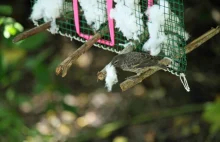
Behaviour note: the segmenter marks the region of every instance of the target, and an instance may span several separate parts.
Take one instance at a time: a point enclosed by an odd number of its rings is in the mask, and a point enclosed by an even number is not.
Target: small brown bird
[[[159,62],[162,58],[160,57],[155,56],[151,56],[149,52],[131,52],[124,54],[120,54],[116,56],[112,59],[111,64],[117,68],[120,68],[125,71],[134,72],[138,74],[136,75],[139,75],[145,72],[150,69],[157,68],[161,68],[165,70],[167,69],[167,66],[164,65]]]

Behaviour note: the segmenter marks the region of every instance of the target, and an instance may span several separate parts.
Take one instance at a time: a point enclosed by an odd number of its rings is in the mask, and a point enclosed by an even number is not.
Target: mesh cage
[[[164,11],[165,23],[161,29],[163,30],[159,31],[166,34],[167,39],[165,43],[161,45],[162,50],[163,52],[159,55],[162,56],[167,57],[173,60],[173,61],[170,67],[170,71],[175,74],[178,75],[185,72],[186,70],[187,63],[186,58],[185,48],[184,48],[186,44],[186,40],[188,40],[189,36],[185,31],[184,26],[184,9],[183,0],[168,0],[166,1],[170,4],[169,5],[163,4],[166,2],[163,0],[155,0],[157,1],[153,1],[161,7]]]
[[[80,33],[83,35],[81,36],[80,37],[76,30],[76,22],[74,16],[75,9],[73,9],[73,4],[75,0],[65,0],[63,7],[63,12],[62,16],[64,17],[63,20],[57,20],[57,25],[59,25],[59,32],[61,35],[69,37],[69,38],[78,40],[82,42],[86,42],[85,35],[85,34],[88,35],[92,36],[93,35],[99,30],[105,26],[109,28],[108,24],[109,24],[107,18],[104,23],[103,20],[99,20],[104,18],[97,17],[96,21],[96,24],[94,24],[94,21],[91,25],[87,24],[89,23],[84,15],[83,7],[82,7],[80,2],[85,1],[88,3],[92,2],[91,1],[83,0],[76,0],[78,4],[78,8],[79,14],[78,12],[79,17]],[[112,45],[107,45],[104,43],[99,43],[95,44],[95,46],[100,47],[104,49],[112,51],[117,53],[123,49],[124,47],[123,45],[129,42],[129,41],[130,40],[123,36],[123,33],[116,28],[114,26],[114,46]],[[105,13],[103,16],[108,17],[106,8],[107,2],[106,0],[94,0],[99,2],[96,8],[103,13]],[[132,11],[139,11],[143,13],[147,10],[147,0],[142,0],[140,3],[140,9],[132,9]],[[143,14],[144,15],[141,20],[140,18],[136,21],[137,25],[142,25],[139,23],[146,23],[147,21],[147,17]],[[108,42],[112,40],[111,39],[109,32],[102,37],[102,40],[104,40]],[[143,44],[144,43],[141,43],[137,45],[137,50],[140,51]],[[32,7],[37,0],[31,0]],[[38,24],[42,24],[44,20],[40,20],[39,19]],[[98,28],[94,28],[93,25],[100,25],[100,27]],[[113,2],[113,6],[114,6],[118,3],[115,3],[111,0]],[[125,5],[125,6],[129,8],[129,6]],[[147,40],[147,36],[146,34],[146,38]]]
[[[167,57],[173,60],[172,64],[170,67],[170,71],[175,74],[178,75],[185,72],[186,68],[186,59],[184,46],[186,40],[184,28],[184,13],[183,0],[166,0],[170,4],[168,8],[164,3],[163,5],[164,0],[117,0],[116,2],[112,0],[65,0],[63,5],[62,18],[56,21],[59,28],[58,34],[68,37],[72,40],[73,39],[84,42],[88,39],[98,31],[104,27],[108,28],[109,32],[104,35],[100,41],[95,44],[95,46],[114,52],[119,53],[123,49],[125,44],[135,40],[136,49],[134,50],[141,52],[144,44],[149,38],[149,34],[146,34],[148,30],[148,27],[146,23],[150,21],[146,13],[147,9],[151,7],[153,3],[154,4],[158,5],[164,12],[163,16],[165,17],[165,24],[161,26],[159,34],[164,32],[167,38],[165,43],[159,45],[161,48],[161,53],[157,56]],[[117,18],[117,14],[114,15],[110,15],[110,8],[114,11],[124,11],[120,9],[119,2],[123,8],[130,11],[130,19],[133,19],[134,24],[127,29],[134,29],[130,32],[137,33],[130,36],[128,36],[118,27]],[[37,21],[37,25],[44,23],[43,19]],[[31,0],[32,7],[37,0]],[[114,19],[113,25],[109,19]],[[171,11],[166,12],[167,8]],[[125,23],[128,22],[133,22],[131,21],[124,21]],[[89,5],[85,5],[85,3],[89,3]],[[122,17],[119,21],[123,21]],[[114,29],[110,29],[112,25]],[[95,14],[97,16],[90,16]],[[93,6],[93,9],[90,7]]]

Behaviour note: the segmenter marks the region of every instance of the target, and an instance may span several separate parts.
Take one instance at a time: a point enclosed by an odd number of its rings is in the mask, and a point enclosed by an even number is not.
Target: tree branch
[[[56,69],[56,73],[57,75],[62,74],[62,77],[65,77],[67,73],[68,70],[72,65],[79,57],[93,46],[93,44],[95,44],[104,34],[108,32],[108,28],[107,26],[105,27],[100,31],[96,33],[93,37],[86,42],[80,47],[75,51],[68,56]]]
[[[194,50],[207,41],[216,35],[220,32],[220,28],[218,27],[214,28],[213,28],[202,35],[187,45],[185,46],[186,54],[187,54]],[[137,78],[128,79],[121,83],[120,86],[122,91],[125,91],[132,87],[141,82],[146,78],[160,70],[162,69],[157,68],[159,69],[153,69],[148,71],[144,73],[139,76],[135,77]],[[166,65],[168,62],[169,61],[165,58],[166,59],[162,59],[161,62]]]
[[[199,37],[197,38],[193,41],[187,45],[186,44],[185,48],[187,54],[189,53],[200,46],[201,45],[207,41],[212,38],[219,33],[220,33],[220,28],[219,26],[215,28],[213,28],[205,33]]]
[[[97,80],[101,80],[101,81],[105,79],[106,75],[106,69],[104,67],[102,70],[97,73]]]
[[[16,36],[12,41],[14,43],[18,42],[29,37],[37,34],[44,31],[49,28],[50,28],[51,22],[48,22],[43,24],[28,30],[21,33]]]
[[[14,43],[15,43],[30,37],[44,31],[49,28],[50,28],[51,24],[51,21],[44,23],[38,26],[28,30],[21,33],[16,36],[15,37],[12,41]],[[61,17],[56,19],[57,20],[63,20],[67,17],[71,17],[73,14],[72,12],[69,12],[67,13]]]

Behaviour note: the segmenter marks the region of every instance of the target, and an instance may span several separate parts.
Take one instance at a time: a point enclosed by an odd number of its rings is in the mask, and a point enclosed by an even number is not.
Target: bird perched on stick
[[[132,72],[137,73],[137,75],[139,75],[145,72],[150,69],[156,68],[160,68],[166,70],[167,70],[167,66],[159,62],[163,58],[156,56],[151,56],[149,52],[131,52],[124,54],[120,54],[114,57],[111,62],[112,65],[117,68],[121,68],[122,70]]]
[[[101,74],[105,75],[105,78],[106,86],[108,89],[108,91],[111,91],[113,85],[117,83],[118,81],[117,75],[116,68],[121,68],[122,70],[136,73],[137,74],[126,79],[131,79],[136,77],[144,73],[150,69],[160,68],[166,70],[168,66],[162,64],[161,59],[163,58],[156,56],[151,56],[149,52],[127,52],[129,53],[121,54],[120,54],[114,57],[110,63],[104,68],[105,72],[104,74],[99,72],[99,76]]]

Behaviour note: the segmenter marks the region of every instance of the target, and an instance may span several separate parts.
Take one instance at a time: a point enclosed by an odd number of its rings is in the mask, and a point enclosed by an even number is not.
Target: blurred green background
[[[104,87],[104,82],[97,82],[96,73],[104,67],[112,58],[115,54],[95,47],[80,57],[76,64],[72,67],[65,78],[60,77],[55,75],[55,68],[71,51],[75,50],[82,44],[57,35],[52,35],[48,32],[44,32],[20,42],[16,44],[12,44],[12,40],[15,35],[34,26],[28,18],[31,12],[29,0],[0,1],[0,142],[62,142],[66,141],[75,142],[187,142],[203,142],[216,142],[220,141],[220,43],[220,35],[218,35],[187,56],[188,60],[187,78],[192,91],[188,94],[184,89],[178,77],[162,71],[155,74],[149,78],[145,79],[144,82],[125,92],[121,93],[117,83],[113,89],[113,92],[108,93]],[[218,0],[185,0],[185,21],[186,29],[191,35],[191,41],[208,30],[212,27],[217,27],[219,21],[212,14],[213,10],[220,10],[220,4]],[[120,83],[130,73],[120,72]]]

